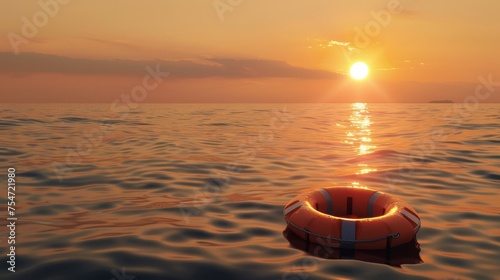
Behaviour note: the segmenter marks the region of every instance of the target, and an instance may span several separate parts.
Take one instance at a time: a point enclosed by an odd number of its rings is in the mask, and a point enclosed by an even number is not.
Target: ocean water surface
[[[500,241],[500,104],[479,104],[475,106],[456,104],[136,104],[135,108],[114,112],[108,104],[3,104],[0,108],[0,165],[2,186],[0,219],[7,225],[7,168],[16,168],[16,273],[7,271],[7,228],[1,226],[1,279],[261,279],[499,279]],[[422,227],[417,236],[419,248],[411,261],[403,260],[407,254],[394,254],[391,261],[362,262],[354,256],[311,255],[286,238],[282,207],[296,195],[311,189],[345,185],[368,187],[393,194],[410,203],[420,215]]]

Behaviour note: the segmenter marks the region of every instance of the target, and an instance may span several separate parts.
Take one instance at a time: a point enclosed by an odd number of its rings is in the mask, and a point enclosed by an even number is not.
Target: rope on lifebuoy
[[[389,237],[391,237],[394,239],[396,239],[400,237],[400,233],[395,233],[391,234],[381,237],[373,239],[357,240],[345,240],[340,238],[336,238],[319,234],[317,234],[302,228],[289,221],[285,219],[287,223],[287,224],[291,225],[300,230],[310,235],[336,241],[343,242],[357,242],[362,243],[379,241],[385,239]]]

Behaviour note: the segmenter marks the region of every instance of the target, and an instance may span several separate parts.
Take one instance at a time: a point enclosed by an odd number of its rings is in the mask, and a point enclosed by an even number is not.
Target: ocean
[[[118,280],[193,279],[497,279],[500,274],[500,104],[137,104],[118,109],[106,104],[1,104],[0,109],[0,179],[4,189],[0,190],[1,262],[0,279],[114,279]],[[315,255],[289,237],[283,215],[283,206],[299,193],[331,186],[362,186],[393,194],[415,207],[423,223],[410,257],[407,253],[365,258],[355,251],[343,256],[334,250],[327,254]],[[8,271],[10,246],[9,218],[15,217],[15,272]],[[9,173],[15,180],[15,199],[7,199]],[[15,201],[15,214],[7,214],[9,201]]]

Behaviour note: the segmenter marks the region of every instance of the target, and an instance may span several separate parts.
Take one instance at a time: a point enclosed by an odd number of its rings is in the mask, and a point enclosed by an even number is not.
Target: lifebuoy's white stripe
[[[355,245],[356,235],[356,221],[342,220],[341,228],[341,244],[340,244],[342,248],[349,248],[353,249]]]
[[[369,199],[368,204],[368,217],[373,217],[373,215],[374,205],[376,200],[379,196],[382,193],[378,192],[374,192]]]
[[[299,201],[295,203],[286,208],[285,208],[283,212],[285,216],[289,213],[302,205],[300,201]]]
[[[323,195],[325,198],[327,205],[327,214],[332,215],[333,213],[333,204],[332,199],[329,193],[324,189],[320,189],[320,191]]]
[[[402,214],[411,220],[416,224],[419,226],[420,226],[420,222],[419,218],[414,215],[406,210],[405,209],[401,209],[400,212]]]

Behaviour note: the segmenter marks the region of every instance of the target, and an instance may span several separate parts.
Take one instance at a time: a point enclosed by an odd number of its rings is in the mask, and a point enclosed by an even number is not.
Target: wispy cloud
[[[332,47],[337,46],[344,47],[349,51],[354,51],[355,49],[356,48],[352,47],[350,42],[345,42],[333,40],[330,40],[327,45],[328,47]]]
[[[327,46],[329,47],[337,45],[338,46],[348,46],[352,43],[348,42],[344,42],[332,40],[330,41],[329,41]]]
[[[347,42],[335,40],[327,40],[317,39],[313,39],[311,40],[315,42],[319,42],[319,44],[315,47],[324,48],[337,47],[341,47],[345,48],[349,51],[354,51],[356,48],[352,46],[351,42]],[[313,48],[313,46],[309,45],[308,48]],[[308,41],[310,41],[311,39],[308,38]]]
[[[12,53],[0,52],[0,73],[19,75],[39,73],[58,73],[78,75],[143,75],[143,70],[147,65],[158,64],[162,70],[170,72],[172,78],[198,78],[213,77],[236,78],[266,78],[281,77],[310,79],[339,78],[344,75],[327,71],[294,66],[282,61],[247,59],[207,58],[203,61],[189,60],[124,60],[120,59],[110,60],[101,60],[65,57],[52,55],[33,53],[25,53],[16,55]]]

